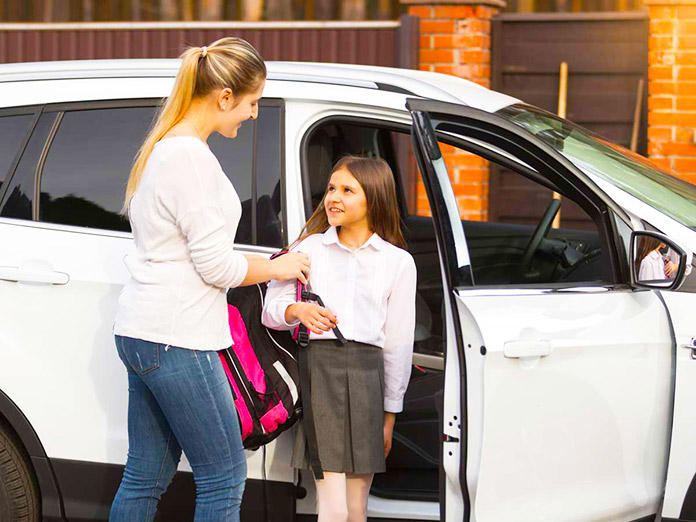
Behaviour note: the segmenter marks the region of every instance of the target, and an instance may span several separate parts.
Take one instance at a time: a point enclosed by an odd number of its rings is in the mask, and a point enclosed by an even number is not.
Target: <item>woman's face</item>
[[[245,94],[239,99],[230,99],[224,103],[230,104],[222,113],[221,124],[218,132],[228,138],[235,138],[243,122],[249,119],[256,119],[258,115],[258,104],[265,86],[265,80],[263,80],[257,89],[250,93]],[[234,107],[230,107],[235,103],[233,102],[238,102]]]
[[[365,192],[360,184],[347,169],[343,168],[334,172],[331,176],[324,201],[324,206],[330,226],[348,226],[362,223],[363,221],[367,226],[367,202]]]

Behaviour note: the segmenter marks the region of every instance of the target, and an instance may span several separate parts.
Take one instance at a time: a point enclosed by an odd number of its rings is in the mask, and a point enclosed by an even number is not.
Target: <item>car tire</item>
[[[0,522],[39,522],[39,499],[38,490],[30,466],[18,441],[0,423]]]

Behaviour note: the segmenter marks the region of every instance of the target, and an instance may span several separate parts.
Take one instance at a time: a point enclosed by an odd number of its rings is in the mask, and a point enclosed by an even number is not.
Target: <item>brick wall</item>
[[[401,0],[408,5],[408,14],[420,17],[420,70],[450,74],[470,80],[490,88],[491,68],[491,19],[505,3],[499,0],[490,0],[482,2],[468,0],[451,0],[444,2],[436,0]],[[448,146],[441,146],[450,175],[462,218],[469,220],[488,220],[489,168],[485,160]],[[417,211],[423,216],[429,213],[429,206],[423,185],[418,185]]]
[[[648,102],[648,156],[656,163],[673,172],[682,179],[696,183],[696,149],[694,133],[696,126],[696,0],[690,2],[682,0],[646,0],[650,10]]]

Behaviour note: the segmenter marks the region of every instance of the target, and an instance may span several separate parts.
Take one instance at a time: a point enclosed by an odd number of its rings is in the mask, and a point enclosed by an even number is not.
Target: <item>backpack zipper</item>
[[[251,395],[247,386],[248,383],[244,380],[238,367],[235,360],[230,356],[231,361],[235,371],[238,377],[238,381],[248,398],[247,403],[248,407],[252,409],[254,413],[256,418],[259,419],[258,412],[253,402]],[[267,433],[263,426],[259,423],[263,433]],[[236,360],[236,353],[235,358]]]

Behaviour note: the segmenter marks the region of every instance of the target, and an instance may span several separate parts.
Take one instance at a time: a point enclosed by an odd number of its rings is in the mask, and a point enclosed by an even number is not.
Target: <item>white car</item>
[[[213,136],[209,143],[243,200],[244,213],[236,241],[239,250],[269,255],[294,239],[322,194],[331,164],[343,153],[358,153],[386,158],[394,170],[409,248],[419,269],[414,367],[403,414],[399,414],[387,472],[376,476],[369,501],[369,516],[375,520],[512,521],[599,521],[696,520],[696,271],[691,270],[696,244],[696,188],[656,170],[644,160],[550,114],[455,77],[409,70],[297,63],[271,63],[258,120],[245,123],[236,140]],[[122,258],[134,248],[127,220],[119,214],[130,163],[163,97],[169,94],[179,64],[175,60],[41,62],[0,67],[0,522],[105,521],[121,476],[127,453],[127,380],[113,343],[112,326],[119,291],[129,277]],[[249,477],[242,509],[244,520],[310,520],[315,510],[311,476],[299,476],[290,466],[291,432],[261,450],[247,453]],[[480,198],[459,199],[471,170],[446,171],[471,164],[504,167],[508,176],[521,177],[542,211],[526,220],[461,221],[461,204],[480,204]],[[194,493],[190,469],[185,461],[160,506],[161,521],[191,520]],[[637,283],[645,243],[652,237],[679,267],[670,277]],[[552,225],[560,205],[566,219],[560,229]]]

